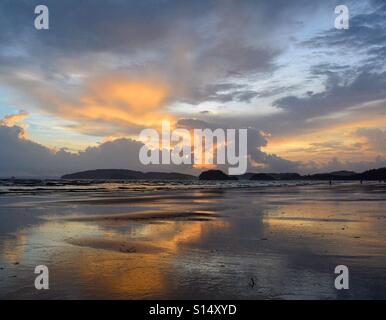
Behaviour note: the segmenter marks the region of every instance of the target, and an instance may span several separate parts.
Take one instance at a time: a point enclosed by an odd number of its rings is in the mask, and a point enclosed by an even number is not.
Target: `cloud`
[[[192,93],[190,97],[188,97],[183,101],[192,104],[198,104],[203,102],[212,101],[224,103],[229,102],[244,102],[249,103],[254,98],[258,96],[258,92],[253,90],[249,89],[247,85],[238,84],[230,83],[218,83],[216,84],[209,84],[205,86],[200,88],[196,88]]]
[[[168,97],[170,89],[164,84],[155,80],[140,80],[121,77],[108,77],[89,83],[79,97],[72,97],[68,100],[58,102],[57,108],[63,118],[67,118],[81,122],[86,122],[89,120],[98,123],[112,123],[123,128],[127,127],[138,127],[159,125],[160,119],[172,118],[166,114],[165,107],[165,102]]]
[[[357,7],[355,2],[347,2],[351,12],[350,21],[350,29],[346,31],[336,30],[331,22],[331,27],[310,35],[307,40],[301,39],[295,42],[296,49],[294,55],[287,59],[291,67],[298,65],[302,66],[302,76],[298,77],[299,82],[291,86],[286,90],[287,83],[280,82],[269,88],[257,91],[264,93],[258,97],[269,97],[271,93],[281,95],[272,102],[272,106],[276,107],[279,112],[258,117],[243,118],[244,123],[258,127],[275,135],[297,134],[317,130],[339,123],[348,123],[356,118],[367,118],[376,117],[381,114],[385,104],[380,102],[377,108],[368,106],[369,102],[381,101],[386,98],[386,74],[384,70],[384,63],[386,56],[385,42],[386,26],[386,7],[383,2],[371,1],[366,4],[366,9]],[[327,3],[333,13],[334,2]],[[286,80],[294,78],[290,75],[284,75]]]
[[[386,33],[386,6],[384,2],[375,0],[367,3],[368,10],[362,8],[361,12],[350,17],[350,26],[346,33],[331,27],[328,31],[323,32],[308,40],[302,43],[313,50],[318,50],[323,49],[325,54],[332,54],[338,58],[347,58],[347,61],[351,61],[358,70],[363,71],[375,71],[383,68],[386,55],[385,35]],[[355,5],[351,3],[351,8]]]
[[[367,142],[371,148],[378,152],[386,152],[386,130],[383,130],[379,128],[361,128],[356,131],[356,133],[358,136],[366,138]]]
[[[0,128],[0,142],[2,149],[0,156],[0,175],[5,177],[16,174],[43,174],[52,170],[52,166],[56,165],[54,160],[54,154],[47,148],[39,144],[35,143],[23,138],[24,131],[21,127],[15,126],[10,127],[1,125]]]
[[[20,124],[29,114],[28,112],[24,111],[19,111],[19,113],[18,114],[8,115],[6,116],[2,119],[0,119],[0,125],[3,126],[11,127],[15,125],[16,124]]]
[[[278,0],[269,2],[250,0],[246,0],[242,2],[235,0],[222,1],[214,0],[200,0],[184,3],[178,0],[144,0],[140,2],[133,0],[124,1],[120,0],[85,0],[81,2],[77,0],[68,0],[64,2],[52,0],[44,1],[50,10],[52,32],[39,33],[30,29],[31,14],[40,2],[37,0],[16,2],[11,0],[3,0],[1,3],[3,39],[9,40],[29,35],[36,42],[35,51],[40,46],[60,49],[68,54],[101,51],[127,52],[131,53],[148,49],[154,45],[161,47],[162,43],[186,39],[202,39],[221,40],[212,42],[217,46],[222,43],[229,44],[229,35],[234,35],[239,37],[231,37],[237,41],[243,37],[240,31],[254,31],[260,35],[270,30],[248,30],[252,28],[267,26],[284,26],[288,29],[288,17],[297,13],[311,12],[321,5],[314,1],[298,0],[290,1]],[[227,47],[222,56],[234,58],[240,43],[236,42],[232,48]],[[253,46],[242,45],[247,50]],[[247,61],[248,58],[236,61]],[[217,33],[218,37],[212,37]],[[259,63],[253,60],[253,64]]]
[[[287,96],[276,101],[274,105],[288,112],[295,116],[307,119],[318,116],[324,115],[330,113],[335,113],[365,102],[380,100],[386,98],[386,92],[384,89],[386,86],[386,72],[378,73],[363,72],[351,81],[348,78],[345,83],[339,83],[345,81],[345,79],[337,79],[333,76],[329,77],[326,82],[326,91],[303,98],[292,96]]]
[[[268,142],[267,137],[265,133],[254,128],[247,128],[247,144],[248,166],[248,170],[253,171],[286,172],[295,171],[300,169],[300,164],[301,163],[284,159],[282,157],[272,154],[265,153],[261,149],[267,146]],[[218,124],[210,123],[196,119],[180,119],[175,126],[190,129],[209,129],[214,130],[218,128],[227,129],[237,129]]]
[[[323,172],[321,173],[329,172],[346,170],[350,171],[354,171],[359,173],[370,169],[386,167],[386,158],[384,157],[378,156],[373,159],[366,160],[362,161],[357,161],[343,160],[336,157],[332,158],[331,160],[326,163],[322,165],[318,165],[311,161],[304,164],[304,170],[309,173],[318,173]]]
[[[278,68],[276,59],[284,50],[273,38],[279,31],[297,27],[288,23],[288,16],[311,12],[320,5],[313,1],[297,0],[290,2],[278,0],[274,3],[259,1],[227,1],[203,0],[187,2],[172,0],[157,1],[153,0],[135,1],[110,0],[82,1],[75,0],[59,1],[46,0],[45,4],[49,7],[51,26],[47,32],[39,32],[33,28],[32,20],[34,8],[38,1],[17,1],[5,0],[0,3],[1,18],[0,23],[0,84],[15,91],[18,104],[78,122],[74,129],[93,134],[117,134],[111,130],[117,126],[117,118],[125,120],[126,131],[133,132],[140,121],[138,116],[118,103],[106,107],[112,113],[102,110],[98,100],[93,108],[78,99],[102,100],[102,94],[109,95],[109,85],[96,91],[91,87],[101,79],[108,79],[118,74],[137,81],[144,81],[147,85],[160,82],[168,91],[164,100],[159,103],[160,109],[178,102],[190,101],[194,105],[206,101],[251,103],[258,94],[246,85],[223,92],[220,87],[237,79],[242,82],[248,81],[249,77],[272,72]],[[118,131],[122,131],[122,126],[118,124]],[[106,130],[99,130],[103,124]]]
[[[71,153],[64,150],[53,150],[23,137],[24,129],[18,126],[8,126],[0,125],[0,142],[2,149],[0,156],[0,177],[20,176],[31,177],[40,177],[45,176],[56,177],[68,173],[85,170],[105,168],[115,168],[145,171],[176,172],[183,172],[197,175],[202,169],[196,169],[189,165],[155,165],[145,166],[141,164],[138,158],[139,151],[143,144],[135,140],[123,138],[105,142],[97,146],[90,147],[78,153]],[[248,150],[249,160],[248,171],[253,172],[298,172],[302,173],[317,172],[326,172],[340,170],[353,170],[358,172],[379,167],[386,166],[386,158],[380,156],[370,160],[357,162],[335,158],[324,164],[317,164],[311,161],[305,163],[288,160],[273,154],[266,153],[260,149],[268,144],[267,137],[261,132],[255,129],[248,128]],[[385,148],[384,141],[385,132],[376,130],[370,131],[361,129],[357,133],[374,139],[375,143],[381,143],[380,148]],[[201,128],[211,126],[204,122],[186,119],[181,121],[180,126],[187,128]],[[226,170],[226,166],[219,169]],[[317,144],[317,148],[323,147]]]
[[[311,143],[309,148],[303,149],[304,152],[308,152],[316,154],[320,153],[324,153],[324,154],[328,153],[347,152],[358,151],[362,152],[363,150],[362,151],[363,144],[361,143],[345,143],[341,141],[327,141],[325,142],[319,142]]]
[[[383,45],[386,25],[385,19],[386,13],[386,6],[383,1],[381,7],[372,0],[373,4],[367,12],[364,10],[360,13],[350,17],[350,24],[348,32],[342,32],[339,30],[332,27],[327,31],[323,32],[316,36],[304,42],[304,44],[314,48],[320,48],[325,47],[335,49],[341,49],[362,50],[366,51],[370,50],[375,46]]]
[[[370,102],[379,102],[386,99],[386,72],[375,73],[371,72],[363,72],[351,79],[340,78],[335,72],[328,76],[325,83],[325,90],[319,93],[305,96],[287,96],[274,101],[274,105],[283,112],[273,116],[273,120],[277,123],[283,122],[279,129],[287,132],[297,130],[300,128],[305,129],[312,130],[341,121],[348,122],[352,114],[363,111],[360,107]],[[378,107],[368,108],[368,112],[364,116],[369,116],[372,114],[380,113],[384,107],[384,103],[379,103]],[[340,115],[345,112],[344,117]]]
[[[59,150],[54,150],[25,138],[24,129],[16,125],[8,126],[2,124],[6,121],[2,119],[0,127],[0,141],[3,151],[0,155],[0,176],[5,177],[14,175],[21,176],[56,176],[75,171],[104,168],[118,168],[145,171],[156,171],[169,172],[174,171],[198,174],[199,170],[194,169],[191,165],[157,165],[143,166],[139,160],[139,151],[144,143],[130,139],[122,138],[104,142],[97,146],[87,148],[77,153],[71,153],[63,149]],[[255,170],[262,168],[273,171],[293,169],[298,165],[274,155],[266,154],[260,149],[267,144],[266,136],[261,132],[252,128],[248,128],[248,156],[250,160],[249,168]],[[217,129],[217,125],[193,119],[182,119],[175,126],[188,129],[199,128]],[[13,117],[7,116],[8,121]]]
[[[31,177],[40,177],[44,176],[57,177],[67,173],[86,170],[105,168],[114,168],[144,171],[151,171],[170,172],[177,171],[189,173],[196,173],[198,172],[189,166],[163,165],[153,165],[145,166],[140,163],[139,158],[139,151],[143,144],[135,140],[122,138],[106,142],[94,147],[89,147],[78,153],[70,153],[63,149],[59,150],[53,150],[23,137],[24,130],[20,127],[16,126],[11,127],[0,125],[0,144],[2,148],[0,155],[0,177],[20,176]]]
[[[20,113],[5,116],[3,119],[0,119],[0,126],[11,127],[17,125],[20,130],[18,134],[18,136],[23,138],[27,138],[27,132],[26,130],[28,126],[23,122],[24,120],[29,114],[28,112],[22,110],[18,112]]]

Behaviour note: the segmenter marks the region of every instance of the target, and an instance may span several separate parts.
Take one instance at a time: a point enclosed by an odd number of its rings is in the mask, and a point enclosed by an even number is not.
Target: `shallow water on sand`
[[[18,187],[20,191],[8,192],[15,186],[5,186],[0,197],[0,298],[16,299],[47,298],[168,299],[221,299],[226,298],[245,299],[331,299],[386,298],[386,185],[345,183],[330,186],[325,183],[253,186],[246,188],[222,188],[203,186],[192,188],[142,188],[99,185],[90,185],[76,192],[68,192],[72,188],[51,186],[46,190],[36,190],[37,186]],[[350,272],[350,289],[337,291],[334,287],[334,270],[336,265],[348,265]],[[50,289],[37,291],[34,286],[34,267],[43,264],[50,270]]]

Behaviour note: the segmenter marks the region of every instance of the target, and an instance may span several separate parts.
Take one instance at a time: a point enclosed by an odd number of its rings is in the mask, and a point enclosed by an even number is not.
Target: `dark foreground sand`
[[[246,299],[386,299],[386,185],[362,185],[350,183],[330,186],[323,184],[311,186],[268,187],[221,190],[180,190],[137,192],[92,192],[7,195],[0,195],[0,298],[16,299],[47,298],[167,299],[221,299],[225,298]],[[348,266],[350,271],[350,290],[338,292],[334,287],[334,267],[342,264]],[[38,292],[34,287],[34,267],[42,264],[48,266],[50,273],[50,290]]]

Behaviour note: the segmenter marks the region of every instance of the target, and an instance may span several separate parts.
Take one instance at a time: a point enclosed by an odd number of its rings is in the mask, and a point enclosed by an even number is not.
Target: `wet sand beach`
[[[5,299],[262,299],[386,299],[386,185],[374,183],[363,184],[351,182],[334,184],[318,183],[312,184],[246,185],[221,188],[217,185],[177,185],[170,188],[170,183],[148,183],[140,187],[136,184],[93,184],[77,187],[64,185],[52,186],[7,186],[0,190],[0,298]],[[347,265],[350,271],[350,290],[336,290],[334,286],[334,270],[337,265]],[[50,273],[50,289],[37,291],[34,286],[36,265],[47,265]]]

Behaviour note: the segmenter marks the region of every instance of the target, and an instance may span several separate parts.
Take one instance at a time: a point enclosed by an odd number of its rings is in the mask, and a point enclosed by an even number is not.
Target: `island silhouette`
[[[359,173],[351,171],[336,171],[328,173],[320,173],[304,175],[297,173],[253,173],[249,172],[245,174],[237,176],[228,175],[220,170],[210,170],[204,171],[197,177],[193,175],[173,172],[145,172],[122,169],[101,169],[84,171],[63,175],[60,179],[77,180],[163,180],[238,180],[269,181],[282,180],[311,180],[334,181],[349,181],[353,180],[362,181],[386,181],[386,167],[383,168],[373,169]]]

